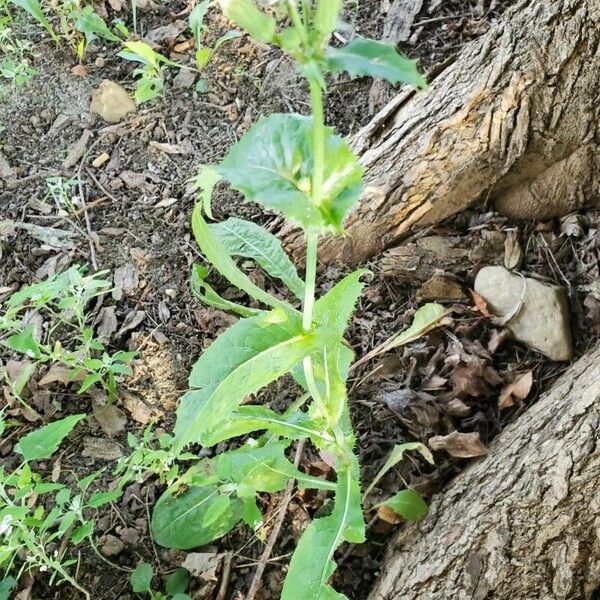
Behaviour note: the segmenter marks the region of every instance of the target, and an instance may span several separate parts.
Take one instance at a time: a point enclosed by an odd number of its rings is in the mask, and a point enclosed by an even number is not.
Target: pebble
[[[499,317],[507,317],[516,312],[505,324],[516,340],[539,352],[554,361],[566,361],[572,359],[573,353],[569,303],[564,289],[557,286],[541,282],[533,278],[520,276],[500,266],[488,266],[481,269],[477,275],[474,286],[475,291],[483,297],[491,311]]]
[[[99,87],[92,91],[92,98],[90,106],[90,111],[98,115],[108,123],[114,124],[119,122],[128,114],[135,111],[136,107],[135,103],[125,88],[119,84],[106,79],[101,82]]]

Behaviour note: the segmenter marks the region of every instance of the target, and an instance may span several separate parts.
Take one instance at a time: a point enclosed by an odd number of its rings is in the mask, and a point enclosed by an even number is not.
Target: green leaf
[[[394,337],[386,343],[382,352],[386,352],[392,349],[409,343],[421,337],[436,327],[440,326],[442,319],[448,315],[450,311],[442,305],[435,303],[427,303],[421,307],[415,312],[411,326]]]
[[[282,308],[286,310],[291,309],[290,305],[272,296],[254,284],[245,273],[239,269],[222,244],[215,236],[203,217],[201,204],[197,204],[192,214],[192,226],[195,238],[207,260],[232,284],[253,298],[269,306]]]
[[[336,48],[330,47],[327,52],[327,67],[334,73],[347,71],[352,78],[366,76],[384,79],[392,83],[402,82],[421,88],[426,88],[426,81],[419,72],[416,66],[417,61],[408,59],[397,52],[393,45],[369,39],[359,37],[342,48]]]
[[[344,467],[339,469],[338,481],[334,509],[331,515],[314,520],[307,528],[300,539],[293,555],[283,589],[282,600],[295,600],[299,598],[306,600],[328,600],[334,598],[345,598],[336,592],[327,584],[335,569],[334,552],[343,541],[362,543],[365,538],[365,527],[360,500],[360,490],[358,481],[356,460],[353,459],[352,468]]]
[[[248,317],[257,316],[264,311],[247,307],[225,299],[220,296],[205,280],[208,275],[208,269],[202,265],[194,264],[192,270],[192,281],[191,283],[192,291],[197,298],[205,304],[226,311],[234,312],[244,317]]]
[[[196,61],[196,68],[200,71],[206,66],[212,56],[213,52],[211,48],[206,47],[202,47],[196,51],[195,57]],[[212,218],[211,214],[207,212],[208,215]]]
[[[9,600],[11,591],[16,587],[17,582],[15,578],[11,576],[6,576],[0,583],[0,600]],[[2,562],[0,559],[0,565]]]
[[[343,219],[351,206],[360,196],[362,175],[363,171],[344,139],[334,133],[332,128],[325,128],[325,155],[323,191],[323,200],[318,207],[311,200],[311,179],[313,171],[313,122],[311,118],[295,114],[275,114],[258,120],[230,151],[220,166],[216,168],[232,187],[242,193],[247,200],[261,203],[268,208],[279,211],[308,230],[341,232]]]
[[[157,502],[153,511],[151,527],[153,536],[157,543],[166,547],[185,550],[206,544],[230,531],[239,521],[241,517],[241,504],[238,499],[233,500],[227,511],[220,516],[219,520],[207,526],[203,525],[204,516],[214,502],[221,498],[217,487],[209,485],[203,486],[192,486],[180,494],[176,488],[169,488]]]
[[[330,37],[337,27],[342,7],[342,0],[318,0],[315,13],[314,24],[316,30],[323,41],[327,41]]]
[[[204,28],[204,19],[210,4],[210,0],[204,0],[196,5],[191,12],[189,16],[188,21],[197,45],[199,48],[201,35]]]
[[[110,41],[121,43],[123,41],[110,30],[103,19],[96,13],[91,5],[83,7],[80,12],[75,24],[77,30],[85,34],[89,44],[96,36],[103,38]]]
[[[210,345],[204,351],[193,367],[189,379],[189,388],[206,388],[216,386],[237,368],[261,353],[304,334],[299,316],[290,318],[277,311],[271,311],[257,316],[240,320],[226,330]]]
[[[165,590],[169,595],[184,594],[189,584],[190,578],[189,572],[185,568],[181,567],[176,570],[165,578]]]
[[[239,26],[244,29],[256,40],[267,43],[273,41],[276,31],[276,22],[274,18],[264,13],[258,9],[252,0],[219,0],[219,3],[225,15]]]
[[[301,300],[304,296],[304,282],[299,276],[293,263],[289,257],[284,251],[280,241],[275,236],[259,225],[252,222],[236,218],[230,218],[225,221],[210,226],[211,230],[223,245],[231,256],[240,256],[253,259],[271,276],[281,280]]]
[[[150,65],[158,71],[160,68],[160,60],[166,61],[167,60],[154,50],[149,44],[141,41],[128,41],[124,43],[124,47],[128,49],[135,59],[142,63]],[[118,54],[123,57],[130,60],[133,58],[128,53],[123,51]]]
[[[212,219],[213,219],[211,201],[212,195],[215,187],[222,179],[220,173],[210,166],[202,165],[199,170],[198,174],[194,180],[194,184],[197,190],[199,191],[203,209],[207,216]]]
[[[402,460],[403,456],[406,451],[418,451],[430,464],[434,464],[433,456],[429,449],[424,444],[417,442],[395,445],[390,454],[386,462],[378,472],[366,490],[363,495],[363,502],[375,486],[387,472],[395,466]]]
[[[281,415],[263,406],[240,406],[229,418],[226,422],[222,423],[213,431],[205,434],[204,441],[207,446],[213,446],[222,441],[262,430],[268,430],[272,434],[290,439],[297,439],[303,437],[308,437],[316,443],[323,442],[332,442],[333,438],[325,432],[305,413],[298,411],[288,415]]]
[[[113,502],[117,500],[122,496],[123,492],[118,488],[112,491],[100,492],[93,493],[87,503],[90,508],[97,508],[109,503]]]
[[[5,341],[6,346],[15,351],[26,355],[31,358],[38,359],[41,357],[41,346],[33,337],[33,327],[29,327],[17,333],[12,335]]]
[[[418,520],[424,518],[427,514],[428,510],[428,506],[418,493],[410,489],[406,489],[398,492],[393,496],[381,504],[391,508],[397,514],[407,520]]]
[[[42,10],[41,6],[38,0],[9,0],[13,4],[24,9],[32,16],[46,29],[55,42],[59,43],[60,41]]]
[[[70,540],[73,544],[78,544],[85,539],[89,538],[93,535],[95,524],[93,520],[85,522],[74,530],[71,535]],[[76,517],[76,515],[73,516]]]
[[[218,456],[216,462],[216,474],[223,481],[231,481],[237,485],[237,492],[240,497],[254,497],[257,492],[275,493],[284,489],[289,479],[293,478],[297,480],[300,487],[331,490],[336,488],[335,484],[326,481],[303,473],[296,468],[285,456],[284,451],[290,443],[285,440],[258,447],[246,445],[236,450],[223,453]]]
[[[247,497],[242,499],[243,506],[242,511],[242,519],[251,529],[256,530],[264,523],[262,515],[254,497]]]
[[[312,333],[290,337],[245,359],[226,375],[220,383],[197,392],[188,393],[184,398],[177,412],[177,419],[175,430],[174,448],[181,451],[187,444],[198,441],[203,444],[207,436],[250,394],[256,393],[260,389],[288,372],[307,355],[314,351],[317,344],[316,337]],[[210,367],[216,371],[220,367],[210,362]],[[203,373],[202,378],[210,378],[211,374]],[[225,363],[226,357],[221,355],[220,360]],[[243,349],[237,356],[243,356]]]
[[[143,562],[137,565],[137,566],[131,574],[130,578],[132,589],[134,593],[140,593],[149,592],[151,588],[153,573],[152,567],[149,563]]]
[[[88,390],[90,387],[99,382],[102,381],[102,375],[98,373],[90,373],[84,378],[78,391],[79,394],[81,394]]]
[[[67,417],[44,426],[32,432],[21,438],[15,448],[15,451],[22,455],[26,461],[40,460],[50,458],[57,449],[64,438],[66,438],[78,422],[85,418],[86,414],[78,414]]]

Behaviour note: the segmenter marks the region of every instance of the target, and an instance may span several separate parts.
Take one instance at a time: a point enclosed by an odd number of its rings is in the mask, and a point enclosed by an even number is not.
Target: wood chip
[[[92,167],[98,168],[105,164],[110,158],[109,154],[105,152],[104,152],[98,156],[92,163]]]

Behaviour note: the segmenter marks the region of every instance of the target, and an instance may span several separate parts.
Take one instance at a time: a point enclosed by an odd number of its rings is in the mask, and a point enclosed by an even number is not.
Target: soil
[[[306,92],[290,63],[276,52],[241,38],[223,46],[204,74],[207,93],[175,85],[176,70],[167,70],[164,94],[118,125],[107,125],[88,112],[91,91],[105,78],[133,88],[132,66],[114,56],[114,50],[97,42],[86,54],[84,78],[73,73],[74,55],[40,40],[33,59],[40,75],[30,84],[4,95],[0,109],[0,150],[17,175],[0,193],[0,219],[74,231],[73,246],[57,250],[17,228],[0,237],[0,288],[14,289],[77,263],[112,271],[124,266],[138,274],[138,284],[118,301],[107,295],[92,311],[97,326],[104,307],[114,306],[119,326],[140,319],[132,329],[111,335],[110,349],[138,349],[133,378],[121,382],[119,405],[127,416],[127,428],[113,440],[127,453],[127,431],[139,436],[151,417],[166,431],[172,426],[179,396],[186,390],[188,370],[201,352],[232,320],[229,315],[200,305],[190,292],[190,267],[202,258],[190,234],[189,219],[197,195],[189,181],[200,165],[217,161],[259,115],[288,110],[306,111]],[[524,253],[520,270],[567,287],[573,312],[573,326],[577,357],[600,336],[600,293],[591,286],[599,276],[600,213],[586,212],[548,223],[512,223],[481,206],[428,233],[455,239],[458,245],[481,249],[460,264],[438,266],[458,287],[460,294],[440,292],[437,299],[452,311],[452,323],[405,348],[367,362],[350,375],[352,417],[357,430],[363,481],[370,482],[395,443],[458,431],[478,433],[484,445],[528,406],[568,365],[552,363],[515,342],[503,341],[501,329],[477,310],[468,291],[480,266],[503,262],[507,235],[517,240]],[[149,479],[129,487],[123,499],[98,514],[99,548],[109,534],[123,540],[124,548],[106,564],[85,544],[76,549],[78,581],[100,600],[133,598],[128,573],[140,560],[147,560],[161,576],[180,566],[186,554],[154,547],[148,532],[148,516],[163,488],[157,480]],[[424,302],[423,282],[391,271],[381,256],[367,265],[373,272],[347,336],[359,357],[409,324],[415,309]],[[439,2],[403,49],[427,69],[455,55],[462,45],[485,31],[508,2]],[[354,600],[366,599],[394,525],[372,518],[367,544],[340,549],[334,585]],[[367,80],[351,82],[341,79],[331,83],[328,99],[328,121],[348,135],[369,121],[373,111],[393,90]],[[256,598],[278,598],[290,552],[309,518],[320,510],[324,497],[296,493]],[[468,463],[438,451],[434,468],[417,459],[406,461],[380,482],[374,502],[408,483],[428,497]],[[204,551],[233,554],[224,598],[242,598],[249,586],[265,541],[241,526]],[[47,193],[48,176],[79,177],[86,202],[90,235],[83,211],[63,218],[53,206],[49,214],[39,208]],[[110,485],[111,461],[81,455],[84,436],[107,437],[93,416],[69,441],[62,456],[62,471],[80,476],[106,466],[105,485]],[[93,413],[93,395],[79,396],[61,386],[51,388],[51,398],[31,392],[31,403],[43,403],[47,419],[83,411]],[[213,211],[217,220],[236,214],[278,230],[282,220],[254,205],[242,204],[236,195],[219,187]],[[347,15],[347,30],[377,37],[383,32],[385,2],[366,0]],[[497,408],[500,389],[531,369],[534,385],[526,400],[504,411]],[[139,15],[143,34],[176,19],[187,3],[175,1]],[[289,381],[272,386],[259,400],[279,409],[295,397]],[[37,573],[31,598],[77,598],[71,587],[47,588],[43,574]],[[65,169],[62,162],[86,129],[92,132],[86,155],[73,167]],[[215,581],[194,584],[193,598],[214,598],[224,572],[220,566]],[[327,472],[323,461],[309,447],[302,456],[301,469]],[[345,272],[340,266],[320,270],[319,285],[324,292]],[[210,39],[228,30],[227,22],[211,12]],[[254,279],[278,295],[282,291],[251,265],[246,265]],[[260,498],[269,525],[281,497]],[[11,442],[0,445],[1,460],[11,461]],[[217,280],[214,285],[228,298],[240,296]],[[91,162],[105,151],[111,159],[96,169]],[[174,144],[177,154],[165,152],[151,142]],[[169,53],[183,63],[192,56]]]

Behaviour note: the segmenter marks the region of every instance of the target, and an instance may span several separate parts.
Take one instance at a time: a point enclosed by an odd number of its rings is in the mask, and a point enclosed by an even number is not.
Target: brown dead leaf
[[[513,382],[507,385],[501,390],[498,401],[498,406],[500,410],[513,406],[516,400],[525,400],[530,394],[533,383],[533,374],[532,369],[528,371],[517,375],[513,381]]]
[[[55,382],[59,382],[66,385],[75,380],[71,375],[72,369],[59,364],[54,364],[37,384],[40,386],[45,386]]]
[[[98,339],[103,343],[108,343],[117,329],[118,325],[116,314],[116,310],[114,306],[102,307],[98,317],[99,322],[97,330]]]
[[[139,273],[137,268],[131,263],[126,263],[115,270],[113,279],[114,281],[114,288],[112,292],[113,298],[116,300],[121,300],[125,294],[127,295],[134,291],[139,285]]]
[[[487,449],[481,440],[478,432],[466,433],[455,431],[450,434],[443,436],[434,436],[428,440],[428,444],[431,449],[435,451],[443,450],[453,457],[462,458],[469,458],[481,456],[487,454]]]
[[[473,289],[469,289],[469,291],[476,309],[483,317],[490,318],[494,316],[490,311],[488,307],[487,303],[483,297]]]
[[[517,269],[521,264],[523,257],[523,252],[518,237],[517,231],[515,229],[507,231],[504,247],[505,251],[504,256],[504,266],[510,270]]]
[[[402,523],[403,519],[391,508],[385,505],[380,505],[377,509],[377,514],[380,519],[385,522],[394,525]]]

